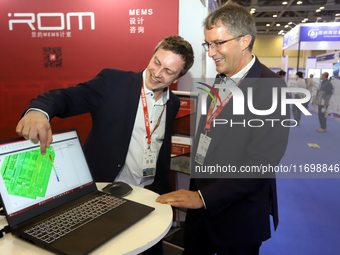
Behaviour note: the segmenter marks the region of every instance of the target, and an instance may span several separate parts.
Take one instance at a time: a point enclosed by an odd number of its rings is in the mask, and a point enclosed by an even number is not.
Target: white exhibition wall
[[[193,66],[185,76],[181,78],[178,82],[178,91],[190,91],[190,83],[192,78],[214,78],[216,75],[216,68],[214,62],[203,49],[202,44],[204,41],[204,36],[203,21],[209,13],[209,8],[207,2],[205,7],[203,6],[202,1],[194,0],[179,0],[179,35],[191,43],[195,54],[195,61]]]
[[[322,54],[317,56],[316,59],[316,69],[318,69],[322,70],[321,72],[327,71],[330,75],[331,76],[339,76],[339,71],[338,66],[340,69],[340,51],[333,51],[335,52],[330,52],[326,54]],[[334,88],[332,98],[331,96],[330,104],[327,110],[327,117],[335,119],[339,121],[340,121],[340,77],[332,77],[331,82]]]
[[[203,19],[207,16],[208,12],[208,7],[204,7],[200,1],[196,0],[179,0],[179,20],[178,27],[179,35],[189,42],[190,42],[193,48],[195,56],[194,66],[189,70],[187,74],[181,78],[178,82],[178,91],[190,91],[190,84],[193,78],[201,78],[205,76],[205,53],[203,49],[202,44],[204,40],[204,36],[202,24]]]

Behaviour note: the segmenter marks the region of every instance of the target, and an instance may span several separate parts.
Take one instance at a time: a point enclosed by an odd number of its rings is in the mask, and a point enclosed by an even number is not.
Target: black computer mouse
[[[123,197],[131,193],[133,189],[129,184],[122,182],[114,182],[110,184],[109,184],[102,189],[103,192],[108,193],[116,197]]]

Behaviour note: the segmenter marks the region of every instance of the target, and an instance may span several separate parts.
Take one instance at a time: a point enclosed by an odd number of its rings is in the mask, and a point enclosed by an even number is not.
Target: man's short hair
[[[303,73],[300,71],[299,70],[296,74],[299,78],[303,78]]]
[[[176,35],[177,36],[169,36],[163,39],[156,47],[154,53],[155,54],[159,48],[169,51],[170,51],[178,55],[180,55],[185,63],[179,75],[179,77],[180,77],[186,74],[187,72],[192,66],[194,62],[194,53],[191,44],[185,40],[180,36]]]
[[[277,74],[281,76],[285,76],[286,74],[287,73],[283,70],[280,70]]]
[[[329,76],[329,73],[328,72],[324,72],[323,75],[324,75],[327,80]]]
[[[256,29],[256,25],[252,15],[243,7],[231,1],[229,1],[214,11],[209,14],[206,18],[203,23],[204,27],[209,30],[215,25],[224,25],[226,28],[228,33],[232,34],[235,38],[241,35],[251,35],[252,39],[250,43],[248,48],[250,52],[252,51],[257,32]]]

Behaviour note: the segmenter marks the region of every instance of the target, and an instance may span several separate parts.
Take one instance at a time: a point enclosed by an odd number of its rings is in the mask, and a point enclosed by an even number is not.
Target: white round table
[[[141,253],[151,247],[162,239],[168,232],[172,224],[172,220],[173,216],[171,206],[155,202],[155,200],[159,195],[147,189],[133,186],[133,190],[129,195],[124,198],[150,206],[156,208],[150,214],[123,232],[113,238],[89,254],[94,255],[120,255],[124,254],[129,255],[133,255]],[[35,255],[42,254],[46,255],[54,253],[33,245],[25,241],[15,237],[10,234],[5,234],[3,238],[0,239],[0,255],[18,255],[22,254],[29,255]],[[7,224],[7,219],[2,217],[0,220],[0,228]],[[107,183],[96,183],[99,190],[104,187]]]

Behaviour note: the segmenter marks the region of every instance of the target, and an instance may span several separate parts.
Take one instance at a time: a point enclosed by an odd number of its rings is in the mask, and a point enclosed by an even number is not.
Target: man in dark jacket
[[[171,137],[172,127],[180,105],[180,100],[167,88],[189,70],[193,64],[194,58],[192,47],[189,43],[179,36],[170,36],[163,39],[157,46],[147,68],[143,71],[137,73],[107,68],[103,70],[93,79],[73,87],[48,91],[33,99],[24,115],[18,124],[16,130],[18,134],[36,143],[40,141],[41,153],[45,154],[46,149],[52,142],[52,131],[49,121],[55,116],[64,118],[90,112],[92,119],[92,128],[84,145],[84,153],[95,181],[105,182],[122,181],[137,186],[150,186],[153,191],[162,194],[170,191],[168,180],[170,165]],[[161,250],[155,250],[152,254],[162,254]]]
[[[329,102],[333,92],[333,86],[329,80],[328,81],[329,72],[325,72],[321,74],[321,82],[315,101],[318,106],[318,115],[320,126],[321,127],[316,130],[319,132],[325,132],[326,130],[326,125],[327,123],[325,115],[329,104]]]
[[[281,115],[280,99],[276,102],[278,107],[264,115],[254,112],[272,109],[273,102],[272,97],[274,90],[281,91],[285,86],[285,81],[259,62],[255,55],[251,53],[256,34],[255,24],[251,14],[240,5],[228,3],[209,14],[204,23],[205,42],[203,46],[215,63],[219,76],[214,84],[220,84],[218,94],[222,102],[215,105],[212,100],[206,117],[202,115],[199,124],[195,141],[193,145],[190,190],[180,190],[158,197],[157,201],[175,206],[189,208],[185,222],[184,241],[185,249],[183,255],[227,255],[231,254],[246,255],[257,255],[262,242],[270,237],[270,214],[273,215],[275,229],[278,223],[278,217],[275,173],[258,172],[263,166],[274,167],[278,165],[285,151],[288,139],[289,128],[281,125],[285,119],[289,119],[289,107],[285,107],[285,113]],[[236,116],[233,112],[241,107],[235,107],[236,95],[227,89],[222,89],[224,84],[228,85],[231,91],[236,86],[248,100],[252,95],[252,109],[245,103],[237,105],[244,108],[243,114]],[[266,122],[268,119],[277,120],[275,124]],[[215,125],[215,120],[225,124]],[[217,171],[208,172],[209,168]],[[256,128],[255,122],[259,124]]]

